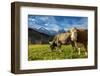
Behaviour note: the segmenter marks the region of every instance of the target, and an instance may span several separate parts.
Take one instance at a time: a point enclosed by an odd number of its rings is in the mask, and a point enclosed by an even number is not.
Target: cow
[[[70,44],[71,39],[70,36],[71,38],[70,34],[71,35],[69,31],[68,31],[65,33],[58,34],[54,37],[52,42],[50,42],[50,47],[52,51],[57,47],[57,49],[58,47],[60,52],[61,50],[61,45],[65,45],[66,43],[66,45]]]
[[[50,46],[51,50],[54,50],[56,47],[60,49],[58,50],[61,51],[60,48],[61,50],[61,45],[66,45],[71,44],[73,49],[74,50],[78,50],[78,54],[80,55],[80,48],[78,44],[81,43],[79,44],[83,44],[86,51],[85,50],[85,55],[87,55],[87,45],[88,37],[87,39],[88,35],[88,30],[86,29],[81,29],[73,28],[68,31],[64,33],[59,34],[54,37],[52,43],[51,41]]]
[[[85,49],[85,54],[87,57],[87,51],[88,53],[87,49],[88,41],[88,30],[86,29],[81,29],[73,28],[70,30],[71,34],[71,44],[73,48],[73,49],[78,50],[78,54],[80,55],[80,48],[78,44],[78,43],[83,44],[83,45]]]

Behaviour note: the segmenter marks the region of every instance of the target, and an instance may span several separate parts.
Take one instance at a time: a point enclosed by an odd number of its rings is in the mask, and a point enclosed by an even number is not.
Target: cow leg
[[[50,46],[51,51],[50,49],[51,53],[55,48],[55,46]]]
[[[84,45],[85,51],[85,56],[88,56],[87,44]]]
[[[79,56],[81,52],[81,48],[78,48],[78,54]]]
[[[52,46],[51,48],[52,52],[55,48],[55,46]]]
[[[75,50],[76,52],[75,42],[73,40],[71,43],[73,50],[71,51],[71,55],[72,57]]]
[[[61,48],[61,43],[59,42],[57,46],[58,47],[58,51],[61,52],[62,51]]]
[[[79,56],[81,52],[81,48],[78,48],[78,45],[76,41],[73,41],[72,44],[73,49],[72,54],[75,50],[78,54]]]
[[[61,42],[60,42],[58,37],[56,41],[57,47],[57,51],[61,52]]]
[[[78,55],[82,54],[81,53],[81,48],[79,47],[78,46],[77,42],[75,40],[75,45],[77,52],[78,50]]]
[[[72,41],[72,43],[71,43],[74,51],[77,51],[78,47],[77,46],[77,42],[76,41]]]

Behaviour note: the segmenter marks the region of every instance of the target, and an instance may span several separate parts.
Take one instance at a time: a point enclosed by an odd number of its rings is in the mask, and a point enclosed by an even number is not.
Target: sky
[[[55,30],[56,31],[61,29],[68,30],[73,27],[80,28],[86,28],[87,30],[88,26],[88,17],[82,17],[68,16],[52,16],[38,15],[28,15],[28,27],[34,28],[38,28],[37,29],[42,27],[47,29],[48,30]]]

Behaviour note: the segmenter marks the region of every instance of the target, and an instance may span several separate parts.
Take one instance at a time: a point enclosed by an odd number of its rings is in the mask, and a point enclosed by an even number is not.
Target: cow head
[[[77,28],[73,27],[75,28],[73,28],[70,30],[71,36],[71,40],[73,41],[77,41]]]
[[[58,45],[53,41],[49,42],[49,43],[51,50],[55,50],[53,49]]]

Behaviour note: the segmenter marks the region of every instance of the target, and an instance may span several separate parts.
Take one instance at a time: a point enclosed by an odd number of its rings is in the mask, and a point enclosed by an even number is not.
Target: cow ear
[[[52,43],[53,42],[49,42],[50,46]]]

